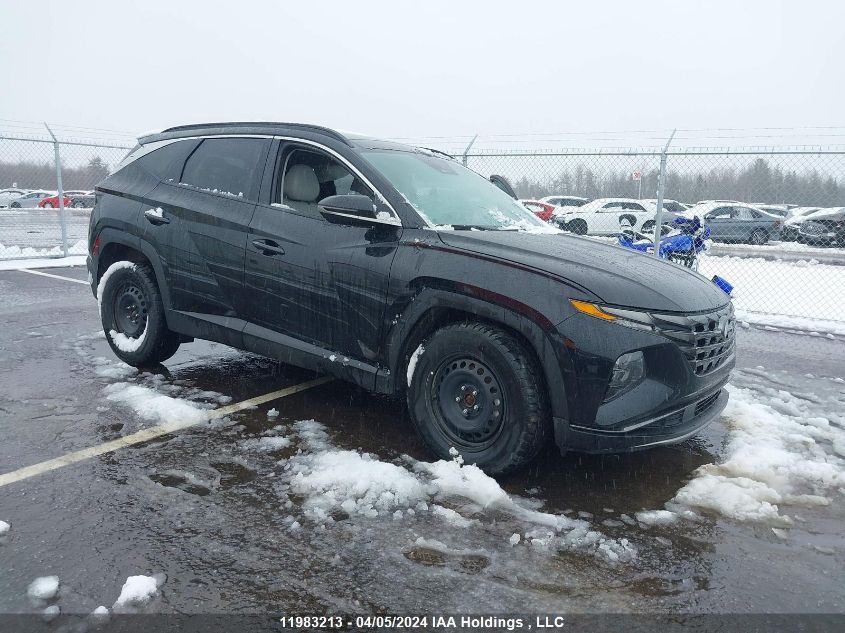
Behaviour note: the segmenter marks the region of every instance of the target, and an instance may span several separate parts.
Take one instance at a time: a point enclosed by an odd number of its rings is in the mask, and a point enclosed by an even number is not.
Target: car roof
[[[610,197],[606,198],[602,198],[596,199],[591,202],[596,203],[620,202],[643,203],[650,203],[650,201],[641,199],[625,198],[619,198]]]
[[[344,133],[324,126],[303,123],[283,122],[211,122],[185,125],[167,128],[160,132],[141,135],[138,139],[139,144],[143,145],[163,140],[201,136],[228,135],[291,135],[315,138],[323,137],[353,147],[372,149],[390,149],[410,151],[421,151],[415,147],[362,134],[349,132]],[[430,150],[436,153],[443,153]]]

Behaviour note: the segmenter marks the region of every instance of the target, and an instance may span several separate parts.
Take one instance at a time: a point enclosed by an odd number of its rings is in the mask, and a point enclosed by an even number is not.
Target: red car
[[[57,194],[53,196],[44,198],[38,203],[38,208],[59,208],[59,199]],[[64,206],[67,208],[71,207],[72,199],[65,195],[64,198]]]
[[[546,222],[550,220],[556,207],[554,205],[540,201],[534,200],[519,200],[525,207],[534,213],[537,217]]]

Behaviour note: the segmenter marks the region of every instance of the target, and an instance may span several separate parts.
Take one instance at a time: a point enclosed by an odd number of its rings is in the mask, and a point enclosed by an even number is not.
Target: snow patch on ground
[[[829,334],[835,336],[845,337],[845,321],[837,321],[804,317],[750,312],[746,310],[736,310],[736,317],[740,322],[763,327],[802,332],[814,332],[821,335]]]
[[[372,454],[333,448],[323,426],[312,420],[295,422],[293,426],[300,439],[300,451],[283,463],[283,481],[278,490],[285,496],[291,494],[302,498],[302,510],[306,518],[324,525],[333,521],[332,514],[340,510],[351,516],[400,518],[428,513],[457,527],[465,528],[480,524],[483,519],[469,519],[443,504],[469,508],[471,512],[489,511],[506,514],[521,522],[545,527],[542,546],[591,553],[611,562],[629,561],[636,556],[636,548],[625,539],[610,539],[593,529],[587,521],[543,512],[536,509],[537,505],[510,496],[497,482],[474,465],[465,465],[456,451],[451,461],[419,462],[405,456],[397,463],[384,462]]]
[[[164,395],[150,388],[123,382],[119,382],[107,386],[104,390],[107,400],[128,406],[144,419],[162,424],[178,422],[183,423],[199,423],[207,419],[208,415],[205,409],[190,401]]]
[[[143,604],[149,601],[157,593],[158,587],[158,581],[153,577],[141,575],[137,575],[128,577],[123,586],[120,594],[113,607],[131,606],[135,606]]]
[[[10,525],[8,522],[0,520],[0,536],[5,536],[10,530]]]
[[[758,521],[780,526],[792,525],[792,519],[781,511],[784,505],[810,506],[827,505],[834,494],[845,486],[845,461],[837,453],[839,447],[845,446],[845,432],[838,414],[832,413],[836,420],[805,415],[800,399],[787,391],[772,390],[770,402],[764,404],[759,401],[759,395],[748,389],[728,387],[731,397],[722,419],[728,430],[725,458],[719,464],[708,464],[697,469],[692,480],[680,490],[667,506],[674,510],[675,506],[711,511],[739,521]]]
[[[643,511],[635,514],[636,519],[642,524],[647,526],[664,525],[669,525],[675,523],[679,518],[676,513],[666,510],[653,510],[649,511]]]
[[[27,594],[30,599],[38,601],[44,601],[53,599],[57,595],[59,587],[59,576],[45,576],[36,578],[28,587]]]

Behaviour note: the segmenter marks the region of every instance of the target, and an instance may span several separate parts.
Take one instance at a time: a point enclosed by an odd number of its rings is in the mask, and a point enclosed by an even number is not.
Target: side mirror
[[[375,202],[367,196],[359,194],[346,194],[329,196],[319,201],[318,206],[322,215],[330,222],[345,224],[389,224],[398,225],[399,221],[389,212],[379,211]]]

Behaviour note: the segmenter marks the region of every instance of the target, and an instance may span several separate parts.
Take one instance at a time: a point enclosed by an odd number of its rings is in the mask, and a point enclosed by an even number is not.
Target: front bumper
[[[635,451],[662,445],[679,443],[695,435],[721,414],[727,404],[729,396],[725,389],[720,389],[681,408],[640,424],[632,429],[619,431],[570,424],[563,418],[554,418],[555,440],[562,453],[570,450],[589,453],[606,453]]]

